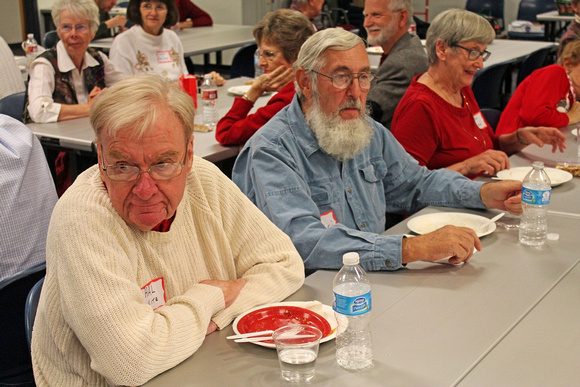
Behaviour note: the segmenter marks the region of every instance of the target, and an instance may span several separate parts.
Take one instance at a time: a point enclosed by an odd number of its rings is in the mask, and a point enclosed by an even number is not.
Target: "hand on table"
[[[92,107],[93,104],[103,91],[107,89],[106,88],[102,89],[99,87],[95,86],[91,91],[88,96],[88,103],[89,107]]]
[[[555,153],[557,148],[562,153],[566,147],[566,136],[561,131],[556,128],[546,127],[525,127],[517,130],[517,135],[520,140],[526,144],[535,144],[541,147],[547,144],[552,145],[552,153]],[[575,102],[577,105],[579,102]]]
[[[224,295],[225,305],[226,308],[230,306],[235,300],[238,296],[241,290],[245,284],[247,280],[241,278],[234,281],[226,280],[206,280],[200,281],[200,283],[209,285],[217,287],[222,289]]]
[[[464,227],[459,227],[448,225],[427,234],[418,236],[411,238],[404,238],[402,244],[402,262],[407,263],[415,261],[436,261],[450,256],[449,263],[456,264],[462,262],[467,262],[474,253],[474,247],[481,252],[481,243],[474,230]]]
[[[209,74],[211,74],[213,79],[217,86],[221,86],[225,84],[226,82],[226,80],[218,73],[214,71],[213,71]]]
[[[569,124],[572,124],[580,122],[580,102],[576,101],[575,101],[568,112],[566,113],[569,118]]]
[[[463,162],[467,172],[463,175],[474,175],[482,173],[488,173],[490,176],[495,174],[499,171],[509,168],[510,164],[507,154],[502,151],[494,150],[490,149],[466,160]]]
[[[493,208],[507,211],[513,215],[521,215],[522,211],[521,202],[521,197],[522,181],[507,180],[503,181],[486,183],[480,188],[480,197],[484,205],[488,208]]]
[[[212,333],[218,329],[217,324],[212,320],[211,319],[207,329],[206,334],[206,336]]]

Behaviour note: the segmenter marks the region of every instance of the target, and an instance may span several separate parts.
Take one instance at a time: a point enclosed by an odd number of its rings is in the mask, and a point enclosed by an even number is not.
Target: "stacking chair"
[[[490,126],[492,127],[494,132],[495,132],[498,123],[502,112],[500,110],[489,108],[483,108],[482,107],[481,112]]]
[[[551,54],[555,54],[557,47],[547,47],[534,52],[531,54],[524,58],[519,67],[516,83],[518,85],[529,75],[534,71],[547,65],[554,63],[553,59],[550,59]]]
[[[24,91],[9,95],[1,99],[0,100],[0,114],[4,114],[9,116],[20,121],[22,121],[23,112],[25,103],[25,92]]]
[[[557,10],[554,0],[521,0],[518,9],[517,20],[521,20],[533,22],[537,22],[537,15],[543,13]],[[509,31],[507,36],[511,39],[536,40],[545,40],[545,33],[529,33]]]
[[[508,94],[506,90],[506,80],[510,81],[511,75],[511,62],[506,62],[484,68],[478,72],[472,84],[472,89],[476,99],[480,108],[492,108],[502,110],[505,106],[504,96]]]
[[[0,99],[15,93],[21,92],[25,90],[24,79],[18,66],[15,60],[14,54],[4,39],[0,35],[0,74],[1,78],[0,85]]]
[[[465,8],[466,10],[482,15],[490,16],[494,18],[498,21],[499,25],[502,30],[505,28],[504,21],[504,0],[467,0]]]
[[[235,78],[243,76],[251,77],[253,78],[255,74],[254,59],[254,54],[257,48],[257,43],[251,43],[242,47],[237,51],[232,60],[230,72],[230,78]]]
[[[48,50],[56,47],[56,45],[60,39],[59,38],[56,30],[52,31],[50,31],[46,32],[43,38],[43,47]]]
[[[25,323],[25,305],[29,292],[38,281],[45,276],[46,266],[43,262],[3,280],[0,283],[0,310],[2,314],[0,321],[0,341],[2,345],[2,351],[0,351],[0,385],[29,385],[34,386],[34,382],[30,352],[27,342]]]
[[[44,276],[34,285],[30,291],[26,300],[25,309],[25,322],[26,336],[29,349],[30,351],[32,331],[34,323],[39,300],[44,280]]]

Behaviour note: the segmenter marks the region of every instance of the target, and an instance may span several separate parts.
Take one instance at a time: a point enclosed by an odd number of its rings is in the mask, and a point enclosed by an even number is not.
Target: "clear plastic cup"
[[[281,370],[281,375],[283,379],[289,382],[302,383],[310,381],[315,376],[315,367],[320,340],[322,336],[322,332],[317,328],[313,326],[296,324],[279,328],[273,333],[273,337],[276,347]]]

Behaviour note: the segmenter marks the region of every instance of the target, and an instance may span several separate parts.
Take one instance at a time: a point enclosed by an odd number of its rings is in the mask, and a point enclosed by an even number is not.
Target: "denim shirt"
[[[394,236],[378,235],[385,231],[386,213],[410,214],[428,205],[485,208],[478,193],[483,183],[471,181],[458,173],[446,169],[431,171],[419,165],[381,124],[368,118],[374,130],[370,145],[352,159],[341,162],[329,156],[320,149],[316,137],[306,122],[296,95],[291,104],[283,109],[265,125],[247,142],[235,163],[232,178],[244,193],[281,229],[289,235],[304,261],[306,269],[339,269],[342,265],[342,255],[347,252],[359,252],[362,267],[369,271],[401,269],[402,235]],[[337,223],[327,228],[321,220],[321,214],[333,217]]]

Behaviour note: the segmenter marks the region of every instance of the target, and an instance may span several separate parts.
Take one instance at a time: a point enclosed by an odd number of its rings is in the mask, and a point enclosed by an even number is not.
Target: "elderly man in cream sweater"
[[[238,315],[257,305],[279,301],[296,291],[304,281],[304,269],[302,261],[288,237],[272,224],[215,166],[193,155],[193,136],[194,108],[188,95],[155,76],[145,75],[127,78],[103,92],[93,107],[90,120],[96,133],[98,164],[81,174],[56,205],[49,228],[47,246],[47,273],[39,304],[32,339],[32,357],[36,383],[40,386],[75,386],[140,385],[191,356],[202,344],[206,335],[225,327]]]

